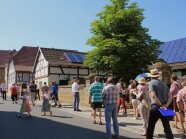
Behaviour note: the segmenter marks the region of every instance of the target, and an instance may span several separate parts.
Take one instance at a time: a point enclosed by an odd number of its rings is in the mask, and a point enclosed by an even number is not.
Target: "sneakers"
[[[31,115],[29,115],[25,118],[31,118]]]
[[[100,121],[99,124],[100,125],[104,124]]]
[[[19,114],[17,114],[16,117],[21,118],[21,115]]]
[[[63,105],[59,104],[58,108],[63,107],[61,106]]]
[[[78,109],[77,111],[79,111],[79,112],[83,110]]]

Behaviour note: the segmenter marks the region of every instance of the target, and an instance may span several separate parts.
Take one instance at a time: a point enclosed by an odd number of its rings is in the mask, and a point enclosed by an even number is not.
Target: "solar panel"
[[[165,42],[165,43],[161,45],[160,49],[162,52],[158,57],[158,59],[164,59],[164,61],[166,61],[168,63],[186,62],[186,38],[182,38],[184,39],[181,39],[173,41]]]
[[[83,63],[84,62],[84,58],[81,54],[73,53],[76,58],[77,58],[80,63]]]
[[[182,51],[183,51],[181,47],[180,48],[182,41],[181,39],[180,39],[176,41],[175,48],[176,48],[178,49],[173,51],[175,52],[174,56],[175,54],[174,59],[172,63],[177,62],[175,61],[180,61],[181,56],[180,53]],[[181,51],[180,52],[180,50],[181,50]]]
[[[186,61],[186,40],[185,38],[182,42],[183,52],[181,57],[181,61]]]
[[[167,56],[168,54],[166,61],[169,63],[173,63],[173,60],[175,56],[175,51],[173,51],[174,48],[177,49],[177,46],[175,45],[176,41],[171,41],[169,44],[167,52]]]
[[[84,61],[84,54],[74,53],[65,53],[65,55],[70,62],[77,63],[83,63]]]
[[[79,62],[77,58],[71,53],[64,53],[67,58],[70,62],[76,63]]]

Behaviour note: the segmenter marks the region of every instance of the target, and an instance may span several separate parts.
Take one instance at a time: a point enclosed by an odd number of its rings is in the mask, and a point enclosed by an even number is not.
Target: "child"
[[[21,118],[21,114],[25,113],[23,112],[28,112],[27,118],[31,118],[31,116],[30,111],[31,113],[31,108],[29,102],[29,92],[25,89],[22,90],[23,96],[20,98],[23,100],[20,111],[20,114],[17,115],[18,118]]]
[[[44,86],[42,89],[43,93],[43,97],[41,98],[43,98],[43,102],[41,111],[44,112],[43,116],[46,116],[46,112],[50,112],[50,116],[52,116],[52,110],[51,112],[49,101],[51,97],[50,96],[49,90],[47,86]]]

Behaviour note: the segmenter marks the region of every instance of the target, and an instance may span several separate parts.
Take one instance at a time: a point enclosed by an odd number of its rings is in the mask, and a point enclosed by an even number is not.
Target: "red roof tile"
[[[11,58],[16,52],[16,50],[11,51],[7,50],[0,50],[0,67],[3,68],[6,66],[4,65],[8,63],[8,62]]]
[[[31,73],[32,69],[32,68],[34,64],[36,56],[38,51],[38,47],[23,46],[19,51],[13,58],[15,69],[17,71],[23,71],[27,72],[30,71]]]

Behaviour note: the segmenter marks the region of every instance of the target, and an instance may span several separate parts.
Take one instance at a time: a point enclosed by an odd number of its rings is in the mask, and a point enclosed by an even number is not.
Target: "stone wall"
[[[74,100],[72,91],[71,86],[59,86],[59,98],[62,103],[68,103],[73,104],[73,102]],[[90,106],[89,103],[89,95],[88,90],[90,85],[89,84],[85,86],[84,85],[80,86],[80,91],[79,89],[80,97],[80,105],[86,106]]]

